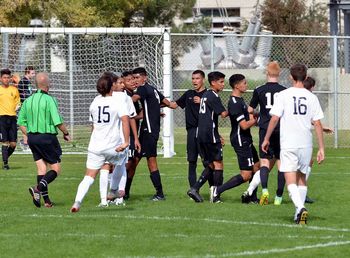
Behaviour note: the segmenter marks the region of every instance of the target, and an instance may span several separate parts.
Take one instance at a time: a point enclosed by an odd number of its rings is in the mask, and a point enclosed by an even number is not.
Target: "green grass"
[[[0,170],[0,229],[0,257],[165,257],[339,257],[345,257],[350,251],[350,211],[348,194],[350,185],[349,160],[349,150],[341,149],[327,149],[327,158],[323,165],[315,165],[309,183],[309,195],[317,201],[307,207],[310,213],[308,226],[294,225],[292,221],[294,207],[285,190],[283,204],[279,206],[244,205],[240,203],[240,195],[247,188],[246,184],[222,194],[223,204],[209,204],[208,199],[208,186],[203,187],[202,194],[206,201],[199,204],[192,202],[187,196],[187,166],[184,144],[177,144],[176,149],[177,155],[170,159],[158,159],[167,200],[163,202],[149,202],[149,197],[154,193],[144,159],[139,166],[133,184],[131,198],[125,207],[110,207],[106,209],[100,209],[95,206],[99,203],[98,181],[91,187],[79,213],[72,215],[69,211],[76,193],[77,187],[85,172],[85,155],[63,155],[62,173],[50,186],[50,195],[56,205],[51,209],[34,207],[27,187],[34,185],[36,180],[36,169],[30,155],[14,155],[10,160],[11,170],[7,171]],[[225,180],[238,172],[237,161],[228,143],[225,147]],[[269,184],[271,202],[276,188],[276,170],[272,171]]]

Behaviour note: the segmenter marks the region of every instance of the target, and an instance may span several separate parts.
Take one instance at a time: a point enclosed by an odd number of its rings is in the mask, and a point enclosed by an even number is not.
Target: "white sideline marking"
[[[236,253],[228,253],[220,255],[207,255],[204,257],[224,257],[243,256],[260,255],[265,254],[280,253],[294,251],[301,250],[318,248],[322,248],[336,246],[346,245],[350,244],[350,241],[341,241],[339,242],[335,242],[321,243],[313,245],[297,246],[289,248],[279,248],[267,250],[247,251]],[[199,257],[201,256],[197,256],[195,257]]]
[[[118,239],[125,238],[127,237],[124,235],[119,235],[99,234],[94,234],[74,233],[60,233],[60,235],[67,237],[77,237],[84,238],[88,237],[93,238],[114,238]],[[4,233],[0,233],[0,237],[13,237],[18,238],[19,234],[20,236],[31,237],[49,237],[53,235],[57,235],[57,233],[56,232],[50,233],[44,232],[46,233],[32,233],[28,234],[24,233],[14,234]]]
[[[23,217],[33,217],[38,218],[36,217],[43,218],[48,217],[59,218],[114,218],[133,219],[140,220],[138,219],[151,220],[157,220],[172,221],[176,220],[181,221],[190,221],[199,222],[203,221],[207,222],[227,224],[250,225],[276,227],[292,228],[296,229],[309,230],[319,231],[342,232],[350,232],[350,228],[336,228],[313,226],[302,226],[294,224],[286,224],[270,223],[239,221],[222,220],[207,218],[202,219],[198,219],[186,217],[172,217],[164,216],[166,217],[152,216],[140,216],[130,215],[124,216],[116,214],[111,214],[105,215],[103,214],[87,215],[80,213],[81,214],[61,215],[51,215],[33,214],[23,215]],[[7,217],[7,215],[3,214],[0,217]]]

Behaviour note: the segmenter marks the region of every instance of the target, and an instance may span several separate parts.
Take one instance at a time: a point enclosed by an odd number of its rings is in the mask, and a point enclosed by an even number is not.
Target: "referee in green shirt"
[[[63,139],[70,142],[70,137],[68,131],[63,123],[62,117],[60,116],[56,99],[48,94],[49,88],[49,76],[45,73],[38,73],[36,77],[37,91],[23,102],[18,119],[18,124],[24,136],[24,143],[28,143],[33,155],[34,160],[37,166],[38,175],[37,176],[37,186],[31,187],[30,186],[29,191],[33,198],[34,206],[41,207],[41,196],[44,198],[45,207],[49,208],[53,206],[48,195],[48,184],[55,180],[61,169],[60,163],[62,151],[58,139],[57,140],[58,129],[63,132]]]

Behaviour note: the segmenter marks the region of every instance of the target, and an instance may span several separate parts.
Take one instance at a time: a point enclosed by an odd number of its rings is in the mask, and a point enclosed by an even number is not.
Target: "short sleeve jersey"
[[[220,136],[218,132],[218,117],[221,113],[225,111],[225,109],[222,103],[220,98],[216,92],[210,89],[205,92],[202,97],[201,100],[198,118],[197,136],[198,142],[203,143],[216,143],[220,142]]]
[[[21,103],[22,101],[23,103],[25,99],[32,95],[32,89],[33,89],[31,81],[26,77],[24,77],[19,81],[18,85],[18,89],[20,96]]]
[[[244,130],[240,127],[239,123],[243,120],[249,121],[249,117],[248,108],[246,104],[243,99],[244,98],[231,96],[228,103],[228,110],[231,123],[231,128],[230,139],[232,146],[241,146],[246,142],[250,144],[251,142],[252,144],[252,138],[251,133],[249,128],[245,130]]]
[[[19,104],[20,104],[20,100],[19,93],[17,88],[13,86],[3,87],[5,86],[0,86],[0,115],[16,116],[16,109]]]
[[[277,83],[271,82],[266,83],[266,84],[256,88],[253,93],[253,96],[251,100],[250,105],[250,106],[255,109],[259,104],[260,110],[259,120],[258,124],[260,128],[267,129],[269,122],[271,117],[269,113],[279,92],[280,92],[286,89],[285,87]],[[279,127],[280,126],[276,127],[275,131],[279,131]]]
[[[146,131],[154,135],[158,136],[160,131],[160,103],[163,101],[164,97],[156,88],[147,83],[142,86],[138,87],[138,88],[135,94],[140,96],[140,100],[143,110],[144,114],[143,119],[141,124],[142,132]]]
[[[126,104],[122,105],[119,103],[125,103],[125,96],[119,95],[119,94],[115,96],[108,96],[104,97],[100,95],[96,96],[91,104],[89,109],[90,113],[90,118],[93,123],[94,128],[89,143],[88,150],[92,152],[98,152],[109,149],[114,148],[123,143],[120,130],[121,126],[121,117],[130,115],[126,107]]]
[[[186,129],[193,128],[197,128],[198,124],[198,116],[200,104],[194,102],[194,97],[198,96],[198,97],[202,98],[203,95],[206,90],[205,88],[203,91],[198,92],[194,90],[189,90],[184,93],[178,100],[176,100],[177,105],[183,109],[185,109],[186,127]]]
[[[291,87],[279,93],[279,94],[269,114],[280,117],[280,139],[281,149],[302,148],[312,147],[312,135],[311,130],[312,122],[322,119],[324,117],[323,112],[318,99],[315,95],[305,88],[301,88]]]
[[[32,95],[24,101],[20,110],[18,118],[18,125],[26,127],[28,133],[40,133],[57,134],[57,125],[62,124],[63,120],[59,112],[57,101],[54,97],[50,95],[46,92],[41,90],[37,90],[35,94]]]

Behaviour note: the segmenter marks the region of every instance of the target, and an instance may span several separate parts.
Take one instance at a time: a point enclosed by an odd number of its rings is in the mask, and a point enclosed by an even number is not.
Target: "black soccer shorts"
[[[196,162],[198,158],[199,152],[198,148],[199,149],[197,141],[196,132],[197,128],[188,128],[187,131],[187,161],[192,162]]]
[[[17,125],[16,116],[11,116],[3,115],[5,116],[0,116],[0,141],[3,142],[16,142],[17,140]]]
[[[264,152],[261,148],[267,130],[263,128],[260,128],[259,131],[259,155],[261,159],[268,159],[270,160],[274,158],[279,159],[280,159],[280,133],[274,131],[271,136],[270,139],[270,144],[267,153]]]
[[[253,165],[259,161],[259,158],[256,149],[252,143],[247,143],[249,144],[243,144],[242,146],[236,145],[233,146],[234,149],[237,155],[237,158],[240,170],[245,170],[252,171],[253,169]]]
[[[223,159],[223,151],[221,142],[217,142],[219,143],[200,143],[198,144],[199,148],[199,152],[204,166],[206,166],[212,163],[214,162],[212,161],[222,161]]]

